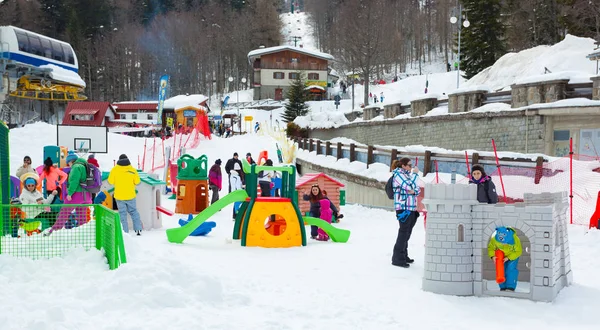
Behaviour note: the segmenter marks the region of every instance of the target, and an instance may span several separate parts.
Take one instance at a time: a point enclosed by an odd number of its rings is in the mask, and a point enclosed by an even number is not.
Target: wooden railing
[[[449,154],[434,152],[427,150],[421,153],[417,152],[408,152],[393,148],[352,143],[346,144],[340,142],[334,143],[317,139],[296,137],[294,140],[298,145],[298,149],[308,150],[310,152],[314,151],[319,155],[324,155],[333,156],[339,159],[348,159],[350,162],[355,161],[360,161],[366,163],[368,168],[371,164],[379,163],[390,167],[393,160],[403,157],[408,157],[415,160],[414,164],[422,170],[424,175],[435,172],[448,173],[454,172],[458,174],[467,175],[467,169],[466,163],[467,159],[464,153],[460,154],[456,153]],[[526,158],[510,158],[506,157],[497,159],[505,167],[510,167],[529,168],[536,171],[536,182],[539,181],[538,174],[541,178],[542,172],[535,169],[541,169],[548,160],[540,156],[533,160]],[[486,166],[491,169],[496,167],[496,159],[492,156],[482,156],[478,153],[472,153],[469,157],[469,166],[476,164],[480,164]]]

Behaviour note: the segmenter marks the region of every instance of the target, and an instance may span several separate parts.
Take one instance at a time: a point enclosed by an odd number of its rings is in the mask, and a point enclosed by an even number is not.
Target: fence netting
[[[171,161],[178,159],[181,155],[179,151],[183,148],[188,149],[193,149],[198,147],[202,139],[207,139],[195,129],[192,132],[176,134],[164,140],[160,137],[148,138],[145,139],[145,144],[139,155],[139,168],[146,172],[153,172],[166,166],[165,161],[168,156]],[[166,147],[170,147],[170,155],[166,155]]]
[[[98,205],[68,205],[64,204],[56,205],[29,205],[11,204],[9,205],[0,205],[0,254],[10,255],[18,258],[39,259],[46,259],[62,256],[75,249],[81,249],[85,250],[96,249],[104,251],[111,269],[117,268],[125,259],[120,222],[118,213]]]
[[[501,163],[499,167],[494,164],[484,164],[485,173],[491,177],[499,197],[499,202],[508,204],[523,202],[524,193],[560,192],[565,191],[570,195],[571,189],[570,157],[552,158],[549,162],[544,162],[541,168],[513,165],[508,166]],[[572,197],[572,224],[589,225],[590,219],[596,208],[596,204],[600,187],[600,158],[583,155],[574,155],[572,165]],[[448,173],[430,173],[426,180],[420,179],[419,183],[422,187],[427,182],[451,183]],[[455,184],[468,184],[469,179],[468,175],[463,175],[466,171],[466,163],[456,165],[462,168],[457,171]],[[571,211],[569,206],[567,219],[571,219]],[[423,199],[423,194],[419,197]]]

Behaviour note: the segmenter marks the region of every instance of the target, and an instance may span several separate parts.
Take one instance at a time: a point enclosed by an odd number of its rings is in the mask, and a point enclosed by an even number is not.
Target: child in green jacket
[[[496,263],[496,258],[495,254],[496,250],[501,250],[504,254],[504,258],[505,282],[499,284],[500,290],[503,291],[515,291],[517,284],[519,271],[518,270],[518,261],[522,253],[522,248],[521,243],[514,229],[510,227],[497,227],[495,236],[491,238],[488,247],[488,256]]]

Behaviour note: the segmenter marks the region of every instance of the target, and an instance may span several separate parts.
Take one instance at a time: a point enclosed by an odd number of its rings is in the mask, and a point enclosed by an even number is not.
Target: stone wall
[[[411,101],[411,116],[413,117],[422,116],[434,108],[437,107],[438,101],[439,100],[435,97],[431,98],[425,98]]]
[[[482,106],[486,98],[487,90],[474,90],[476,91],[460,92],[462,93],[450,94],[448,96],[448,113],[454,113],[467,112]]]
[[[342,136],[370,145],[414,145],[435,146],[443,148],[456,150],[473,149],[484,151],[492,151],[491,138],[495,139],[498,150],[503,151],[525,152],[526,143],[528,153],[544,153],[546,132],[544,118],[537,115],[531,116],[533,111],[529,111],[529,122],[527,135],[525,130],[526,122],[525,111],[509,111],[505,112],[468,113],[461,115],[436,116],[428,117],[401,119],[373,122],[367,122],[345,125],[339,128],[310,130],[310,137],[324,140],[328,140]]]
[[[563,80],[558,80],[530,83],[526,84],[514,85],[511,86],[512,94],[512,107],[515,108],[542,103],[549,103],[564,99],[566,98],[566,91],[569,80],[567,79],[561,79]]]

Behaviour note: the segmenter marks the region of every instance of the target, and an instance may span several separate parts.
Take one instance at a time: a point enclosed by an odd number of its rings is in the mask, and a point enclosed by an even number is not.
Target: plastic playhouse
[[[185,214],[198,214],[207,208],[209,204],[208,162],[207,156],[203,155],[196,159],[186,153],[177,160],[178,169],[177,174],[176,199],[176,205],[175,212]]]
[[[143,230],[157,229],[162,227],[162,219],[160,213],[171,215],[173,213],[161,207],[160,200],[160,187],[166,184],[166,182],[159,180],[147,173],[137,170],[140,177],[140,183],[136,188],[136,199],[137,207],[142,223]],[[102,179],[103,183],[101,189],[107,197],[102,204],[110,209],[115,210],[113,195],[114,187],[107,182],[109,172],[102,172]],[[128,221],[130,228],[133,228],[131,217],[128,214]]]
[[[246,189],[232,192],[223,197],[200,213],[185,225],[181,227],[169,229],[165,232],[170,243],[181,243],[193,232],[213,215],[228,205],[238,202],[241,204],[236,216],[233,234],[233,239],[241,240],[241,246],[249,246],[275,248],[302,246],[307,244],[305,224],[318,226],[328,233],[332,241],[345,243],[349,239],[350,231],[337,228],[323,220],[306,216],[302,217],[298,204],[298,196],[295,188],[296,176],[296,166],[285,166],[279,167],[251,165],[243,158],[243,169],[246,175]],[[257,197],[257,173],[262,170],[270,170],[282,172],[281,197]]]
[[[296,188],[299,195],[304,191],[310,190],[313,184],[318,184],[321,190],[326,192],[329,199],[336,207],[339,211],[341,205],[345,205],[345,190],[341,190],[346,186],[344,184],[334,179],[323,173],[307,173],[298,180],[296,184]],[[310,207],[310,202],[302,200],[298,195],[300,211],[304,214],[308,214]],[[337,222],[334,218],[332,221]]]

